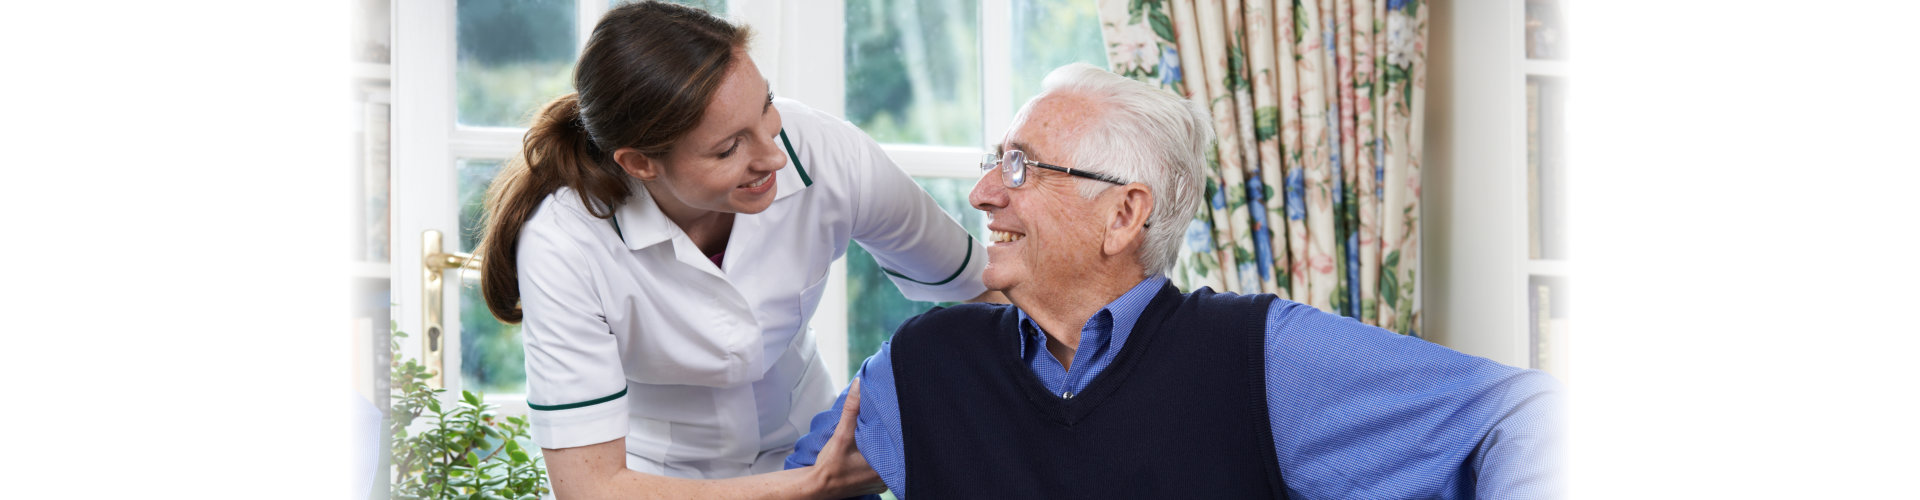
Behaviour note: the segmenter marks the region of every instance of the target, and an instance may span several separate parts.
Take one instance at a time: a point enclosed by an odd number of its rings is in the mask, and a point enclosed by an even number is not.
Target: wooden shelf
[[[350,266],[350,275],[355,278],[384,279],[391,279],[390,272],[391,264],[386,262],[355,261]]]
[[[353,78],[358,79],[384,81],[382,82],[391,80],[391,65],[384,63],[354,62],[351,70]]]
[[[1569,66],[1566,61],[1556,60],[1526,59],[1523,64],[1523,69],[1526,75],[1530,76],[1567,77],[1569,74]]]
[[[1526,262],[1526,271],[1529,275],[1540,276],[1565,277],[1569,275],[1569,267],[1566,261],[1560,260],[1531,259]]]

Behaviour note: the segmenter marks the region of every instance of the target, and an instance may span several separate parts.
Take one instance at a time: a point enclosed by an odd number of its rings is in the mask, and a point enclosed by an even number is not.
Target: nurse
[[[984,251],[865,135],[845,121],[776,97],[747,54],[748,31],[694,9],[652,1],[616,7],[595,26],[574,73],[575,91],[545,106],[524,138],[523,157],[503,170],[488,193],[481,290],[495,317],[523,325],[532,430],[560,498],[682,498],[695,497],[840,498],[884,488],[849,440],[838,443],[839,455],[811,469],[779,470],[813,415],[828,408],[835,394],[807,326],[821,298],[830,264],[855,240],[871,251],[906,297],[929,302],[983,298]]]

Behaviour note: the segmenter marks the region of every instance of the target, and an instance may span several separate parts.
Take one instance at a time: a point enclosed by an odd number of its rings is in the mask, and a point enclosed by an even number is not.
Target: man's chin
[[[996,267],[990,264],[983,272],[982,280],[987,289],[991,291],[997,291],[1004,294],[1011,293],[1017,281],[1010,271],[1004,267]]]

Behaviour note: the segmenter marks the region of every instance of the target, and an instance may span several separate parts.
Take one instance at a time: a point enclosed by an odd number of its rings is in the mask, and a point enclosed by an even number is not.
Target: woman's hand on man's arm
[[[853,439],[858,409],[858,382],[856,378],[834,433],[822,449],[814,466],[729,479],[711,480],[685,479],[643,473],[627,469],[624,438],[597,444],[563,449],[542,449],[556,500],[717,498],[724,499],[836,499],[881,492],[887,488],[858,451]]]

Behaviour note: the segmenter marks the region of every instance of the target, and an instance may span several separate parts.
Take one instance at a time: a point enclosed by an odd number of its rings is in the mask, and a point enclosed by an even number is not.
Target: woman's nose
[[[767,172],[780,170],[787,164],[788,157],[778,137],[766,137],[753,141],[759,145],[756,149],[755,161],[749,167],[756,171]]]

